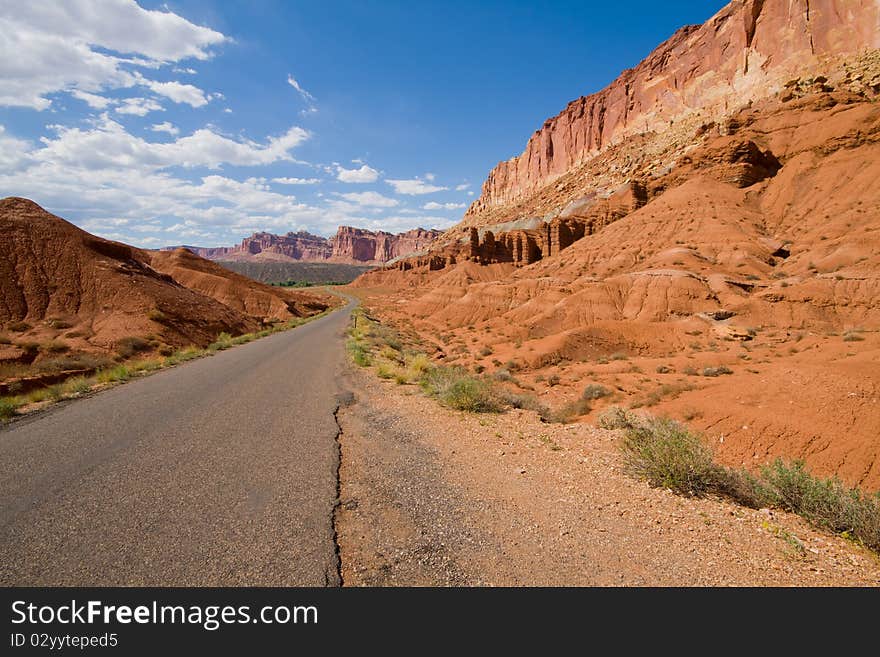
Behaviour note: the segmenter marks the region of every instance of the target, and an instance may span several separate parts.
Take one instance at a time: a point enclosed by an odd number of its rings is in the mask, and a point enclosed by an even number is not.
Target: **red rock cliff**
[[[571,102],[562,113],[548,120],[530,139],[522,155],[498,164],[490,173],[480,196],[467,211],[465,223],[491,207],[508,204],[547,184],[605,148],[634,133],[664,130],[680,117],[698,112],[700,117],[708,121],[731,113],[744,103],[776,92],[793,76],[811,71],[827,58],[880,47],[880,2],[876,0],[735,0],[701,26],[684,26],[633,69],[625,70],[611,85],[599,92]]]
[[[395,258],[426,249],[441,231],[418,228],[398,234],[340,226],[335,236],[329,239],[302,231],[283,235],[261,232],[246,238],[237,246],[209,248],[188,246],[184,247],[202,257],[214,260],[293,260],[309,262],[333,262],[353,264],[379,264]]]

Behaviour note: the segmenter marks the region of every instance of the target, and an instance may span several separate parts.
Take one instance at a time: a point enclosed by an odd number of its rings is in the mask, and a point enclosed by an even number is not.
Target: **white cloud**
[[[342,182],[351,183],[372,183],[379,179],[379,172],[364,163],[359,169],[345,169],[344,167],[337,165],[337,179]]]
[[[73,97],[87,103],[88,106],[94,109],[106,109],[111,104],[115,103],[115,101],[100,95],[89,93],[75,88],[71,93]]]
[[[385,181],[393,187],[396,193],[408,195],[422,195],[447,190],[448,187],[433,185],[420,178],[413,179],[401,179],[393,180],[389,179]]]
[[[164,111],[164,108],[154,100],[145,98],[128,98],[121,101],[114,111],[120,114],[124,114],[140,116],[144,116],[152,111]]]
[[[435,174],[431,173],[426,173],[423,178],[429,181],[434,181],[436,177]]]
[[[367,207],[394,207],[399,205],[399,201],[395,200],[373,191],[365,191],[367,192],[349,193],[340,193],[336,195],[356,205]]]
[[[27,107],[43,111],[51,106],[49,94],[74,90],[94,94],[106,89],[131,87],[139,83],[139,78],[128,70],[131,66],[153,68],[188,58],[207,59],[210,55],[210,48],[226,41],[227,37],[209,28],[196,25],[171,12],[142,9],[134,0],[66,0],[62,2],[15,2],[7,0],[0,2],[0,78],[3,82],[0,92],[0,105]],[[180,90],[172,89],[168,93],[181,94]]]
[[[174,81],[162,82],[147,79],[142,76],[138,75],[136,77],[141,85],[145,86],[155,93],[170,99],[176,103],[185,103],[195,108],[205,106],[209,101],[209,99],[202,90],[195,86]]]
[[[470,188],[470,183],[464,183],[457,185],[455,188],[456,191],[464,191]]]
[[[291,86],[306,100],[311,102],[315,102],[315,98],[299,84],[297,80],[290,74],[288,74],[287,82]]]
[[[271,182],[284,185],[310,185],[319,183],[321,180],[317,178],[307,178],[285,177],[278,178],[273,178]]]
[[[468,196],[474,196],[474,192],[473,191],[469,191],[467,192]]]
[[[462,203],[438,203],[433,201],[427,203],[422,207],[426,210],[439,210],[444,209],[449,210],[462,209],[466,207],[466,204]]]
[[[162,123],[157,124],[153,124],[150,129],[155,132],[164,132],[168,134],[173,136],[177,136],[180,132],[178,128],[171,123],[166,121]]]
[[[140,167],[157,170],[174,166],[191,167],[202,166],[215,169],[225,164],[244,166],[264,165],[279,161],[293,161],[290,151],[308,137],[308,132],[293,126],[284,135],[269,138],[265,144],[249,141],[236,141],[205,128],[169,143],[150,142],[128,133],[122,125],[103,114],[97,123],[88,130],[55,126],[57,135],[54,139],[46,137],[42,138],[44,147],[36,153],[43,161],[93,167]]]

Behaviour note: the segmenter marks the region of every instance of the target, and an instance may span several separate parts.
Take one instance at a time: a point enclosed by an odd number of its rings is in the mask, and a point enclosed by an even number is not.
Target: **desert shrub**
[[[610,360],[615,361],[623,361],[628,360],[628,356],[624,353],[620,352],[616,352],[609,356]]]
[[[422,353],[418,353],[407,356],[405,360],[408,370],[413,373],[416,377],[420,376],[430,369],[432,365],[428,356]]]
[[[351,337],[346,343],[346,347],[350,357],[355,364],[361,367],[368,367],[371,363],[371,359],[369,351],[367,347],[356,339]]]
[[[391,363],[387,362],[381,362],[378,366],[376,372],[378,377],[385,379],[391,379],[396,377],[400,373],[397,367]]]
[[[784,509],[801,515],[815,525],[855,538],[871,549],[880,550],[880,495],[871,496],[846,486],[837,478],[817,478],[807,471],[802,461],[786,463],[778,459],[762,470],[761,477],[774,491],[777,505]]]
[[[152,347],[149,341],[139,336],[129,336],[123,338],[116,342],[115,349],[116,353],[123,358],[129,358],[137,354],[148,350]]]
[[[481,374],[485,371],[486,367],[481,364],[477,364],[479,365],[474,366],[474,370],[477,374]]]
[[[479,356],[482,357],[486,357],[493,354],[493,352],[492,348],[487,345],[487,346],[482,347],[479,352]]]
[[[52,340],[41,345],[40,350],[45,353],[55,354],[62,353],[69,351],[70,347],[66,343],[56,340]]]
[[[6,398],[0,398],[0,420],[8,420],[15,416],[17,412],[17,407],[14,402]]]
[[[150,309],[146,314],[147,318],[152,321],[162,324],[166,323],[169,319],[167,315],[158,309]]]
[[[553,387],[559,385],[561,381],[561,379],[559,375],[554,374],[547,378],[547,382],[548,386]]]
[[[643,421],[641,417],[634,413],[626,409],[616,406],[612,406],[602,413],[598,419],[598,423],[601,428],[612,430],[619,429],[630,429],[639,426]]]
[[[228,332],[221,332],[217,337],[216,341],[212,343],[208,346],[208,350],[213,351],[220,351],[225,350],[233,346],[233,338]]]
[[[667,488],[681,494],[700,496],[714,490],[718,469],[714,462],[712,453],[697,434],[691,433],[686,427],[668,418],[651,418],[627,429],[621,445],[626,467],[631,473],[646,480],[653,486]]]
[[[504,403],[512,408],[528,410],[536,412],[543,421],[549,422],[552,414],[551,410],[545,405],[540,402],[534,395],[526,394],[519,394],[503,390],[498,392],[498,396]]]
[[[20,333],[26,332],[33,327],[28,323],[23,321],[18,321],[7,324],[7,329],[13,332]]]
[[[660,365],[655,368],[656,373],[661,374],[665,374],[670,373],[673,371],[671,367],[664,365]]]
[[[112,359],[102,355],[83,353],[70,353],[43,360],[33,367],[34,372],[43,374],[82,369],[90,369],[94,370],[104,368],[109,366],[113,363]]]
[[[864,337],[857,332],[853,331],[848,331],[843,334],[842,341],[847,342],[863,341]]]
[[[74,396],[86,393],[91,389],[91,384],[85,377],[76,377],[69,379],[62,384],[62,392],[64,396]]]
[[[380,351],[380,355],[385,358],[391,361],[398,363],[403,363],[403,356],[400,351],[395,349],[388,345],[384,345]]]
[[[131,376],[131,373],[128,367],[124,365],[119,365],[115,367],[103,370],[97,374],[96,379],[101,383],[109,383],[128,380]]]
[[[564,424],[570,423],[574,421],[579,417],[588,413],[592,410],[588,400],[582,398],[567,403],[557,409],[553,409],[545,419],[545,421]]]
[[[588,384],[582,392],[581,399],[588,400],[596,400],[610,395],[611,391],[607,388],[598,384]]]
[[[62,330],[72,327],[72,323],[66,320],[58,318],[49,318],[46,323],[50,328]]]
[[[722,375],[728,375],[733,373],[731,369],[726,366],[722,366],[712,367],[708,367],[704,368],[702,372],[702,376],[707,377],[716,377]]]
[[[494,372],[492,376],[495,380],[500,381],[507,382],[512,381],[514,377],[512,375],[510,371],[506,369],[499,369]]]
[[[434,367],[424,374],[421,381],[423,388],[442,403],[450,408],[471,412],[500,412],[503,408],[502,402],[490,385],[486,381],[472,377],[464,369],[457,367]]]

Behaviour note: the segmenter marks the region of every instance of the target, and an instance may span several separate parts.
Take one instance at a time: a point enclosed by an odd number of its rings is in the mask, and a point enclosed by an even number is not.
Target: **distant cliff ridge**
[[[419,228],[396,234],[379,231],[375,232],[347,226],[340,226],[335,236],[329,239],[302,231],[278,235],[266,232],[255,233],[236,246],[209,248],[190,246],[183,247],[202,257],[214,260],[227,260],[246,261],[261,260],[344,263],[349,264],[378,264],[425,249],[440,235],[442,231]],[[165,250],[177,247],[166,247]]]

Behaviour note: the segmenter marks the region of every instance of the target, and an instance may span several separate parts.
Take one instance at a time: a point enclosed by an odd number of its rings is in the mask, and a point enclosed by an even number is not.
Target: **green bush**
[[[17,405],[10,400],[5,398],[0,398],[0,420],[8,420],[15,416],[17,412]]]
[[[714,462],[711,450],[701,441],[700,437],[673,420],[666,418],[651,418],[640,424],[627,429],[621,445],[627,469],[635,475],[646,480],[653,486],[668,488],[678,493],[688,495],[703,495],[713,490],[718,469]]]
[[[361,367],[368,367],[371,363],[370,353],[367,347],[354,338],[350,338],[347,342],[346,345],[349,355],[355,364]]]
[[[423,388],[442,403],[452,409],[478,413],[491,412],[500,412],[503,408],[502,400],[497,396],[492,388],[486,381],[472,377],[464,369],[457,367],[434,367],[423,375],[421,383]]]
[[[855,538],[871,549],[880,550],[880,495],[871,496],[846,486],[837,478],[818,478],[809,473],[801,460],[787,464],[778,459],[762,470],[761,477],[774,490],[777,506],[800,515],[815,525]]]

